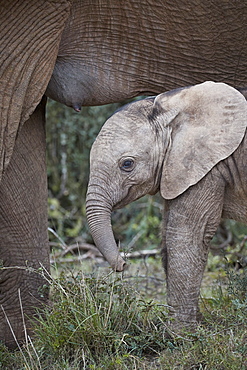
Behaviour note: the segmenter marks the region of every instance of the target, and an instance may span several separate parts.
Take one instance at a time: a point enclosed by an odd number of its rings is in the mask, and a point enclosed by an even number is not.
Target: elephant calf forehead
[[[126,142],[135,142],[140,139],[143,140],[148,139],[150,135],[150,126],[147,121],[141,120],[137,117],[129,117],[125,115],[118,113],[120,114],[116,114],[106,121],[99,134],[96,140],[97,145],[108,146],[114,144],[118,144]]]

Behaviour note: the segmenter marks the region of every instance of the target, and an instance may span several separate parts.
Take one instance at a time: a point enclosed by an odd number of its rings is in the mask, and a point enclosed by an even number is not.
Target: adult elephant
[[[232,2],[219,0],[209,1],[144,0],[140,1],[120,0],[58,0],[54,1],[22,0],[0,1],[1,16],[0,113],[1,126],[0,133],[0,251],[1,264],[0,289],[0,339],[11,347],[25,337],[23,326],[29,331],[27,316],[32,317],[36,308],[48,300],[48,293],[42,288],[45,283],[43,275],[37,272],[41,265],[49,271],[49,257],[47,229],[44,116],[46,95],[79,111],[82,105],[96,105],[114,102],[148,92],[154,94],[179,86],[194,84],[207,79],[225,82],[242,89],[247,86],[246,68],[247,64],[246,28],[247,8],[246,2],[239,0]]]

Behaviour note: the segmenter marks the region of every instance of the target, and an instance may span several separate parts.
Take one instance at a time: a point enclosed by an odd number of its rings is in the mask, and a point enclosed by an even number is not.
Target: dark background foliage
[[[101,127],[107,117],[111,115],[113,111],[119,107],[119,103],[106,106],[92,107],[86,107],[82,108],[82,112],[78,114],[71,109],[49,99],[47,109],[47,157],[49,196],[49,215],[50,227],[67,243],[68,239],[81,235],[86,238],[85,205],[85,198],[89,173],[89,155],[91,146]]]
[[[80,114],[49,99],[47,109],[47,157],[49,198],[48,202],[49,208],[49,225],[67,245],[75,238],[81,237],[84,242],[93,242],[88,232],[85,214],[85,199],[89,174],[89,157],[92,144],[105,121],[121,104],[117,103],[103,106],[91,107],[83,107]],[[157,247],[159,240],[159,227],[161,216],[162,202],[159,196],[153,197],[146,196],[132,205],[113,213],[114,230],[117,238],[130,248],[134,246],[147,247]],[[50,239],[55,241],[54,235],[50,234]]]

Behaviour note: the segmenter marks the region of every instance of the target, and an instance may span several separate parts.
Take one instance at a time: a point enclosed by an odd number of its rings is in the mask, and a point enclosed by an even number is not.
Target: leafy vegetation
[[[247,304],[247,269],[236,272],[227,265],[225,276],[213,286],[212,294],[201,299],[201,308],[204,315],[204,323],[195,334],[173,339],[166,336],[167,309],[164,303],[164,281],[157,278],[156,284],[160,283],[159,295],[153,289],[153,300],[148,299],[144,291],[140,291],[139,285],[150,280],[150,274],[157,277],[156,261],[150,259],[145,262],[149,268],[149,273],[145,276],[138,276],[135,265],[128,275],[109,274],[106,269],[98,273],[83,274],[80,270],[62,271],[57,278],[49,277],[52,289],[51,305],[45,309],[45,316],[40,316],[35,323],[35,338],[27,342],[20,352],[9,353],[5,347],[0,347],[0,368],[5,369],[96,369],[118,370],[127,369],[178,369],[185,370],[190,369],[245,370],[247,365],[247,345],[246,326]]]
[[[49,100],[47,108],[47,165],[49,192],[49,216],[50,226],[63,240],[87,233],[85,223],[85,197],[88,180],[89,170],[89,153],[93,142],[105,120],[111,115],[113,111],[119,107],[119,104],[112,104],[111,106],[89,107],[82,108],[81,114],[75,113],[70,109],[56,102]]]

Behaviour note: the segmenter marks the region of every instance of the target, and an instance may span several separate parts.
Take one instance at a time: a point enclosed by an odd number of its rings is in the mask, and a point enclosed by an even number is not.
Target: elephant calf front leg
[[[200,320],[200,316],[198,304],[199,299],[200,287],[207,259],[209,242],[215,233],[221,218],[223,199],[223,188],[220,184],[208,186],[208,182],[205,178],[200,183],[193,187],[177,198],[168,202],[166,215],[164,220],[165,224],[165,233],[163,239],[164,248],[163,255],[163,261],[166,272],[167,280],[167,298],[171,320],[168,326],[176,333],[180,333],[183,329],[194,330]]]

